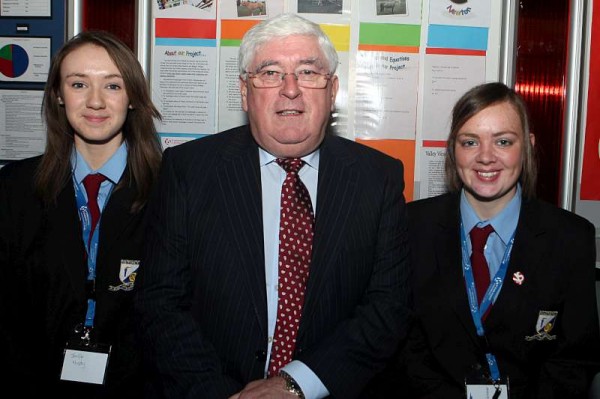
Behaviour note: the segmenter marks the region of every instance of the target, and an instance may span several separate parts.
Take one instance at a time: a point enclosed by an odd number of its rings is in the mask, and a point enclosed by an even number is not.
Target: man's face
[[[248,72],[256,73],[266,70],[287,73],[281,86],[270,88],[256,88],[250,77],[246,80],[240,79],[240,87],[242,98],[242,107],[247,113],[252,133],[258,144],[268,152],[278,157],[301,157],[314,151],[321,143],[325,135],[330,115],[334,108],[335,100],[339,85],[337,76],[332,76],[327,83],[326,87],[321,89],[300,87],[293,73],[307,68],[320,73],[329,73],[329,67],[315,37],[294,35],[284,38],[276,38],[258,49]]]

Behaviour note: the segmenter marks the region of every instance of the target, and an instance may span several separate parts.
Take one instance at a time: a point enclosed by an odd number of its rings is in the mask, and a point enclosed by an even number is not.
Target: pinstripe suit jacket
[[[132,214],[130,209],[135,197],[135,188],[128,185],[113,191],[103,211],[100,226],[97,263],[95,333],[100,342],[113,345],[104,386],[88,384],[58,383],[65,345],[75,326],[84,321],[86,312],[86,290],[87,268],[73,185],[69,179],[55,204],[44,207],[33,191],[33,178],[41,157],[34,157],[10,164],[0,170],[0,280],[4,286],[0,291],[0,345],[2,349],[0,367],[0,382],[3,390],[13,387],[23,398],[48,396],[97,398],[120,397],[134,398],[141,397],[143,390],[140,357],[134,331],[133,306],[133,291],[111,290],[110,286],[120,286],[121,259],[137,260],[141,258],[143,223],[143,212]]]
[[[590,379],[598,369],[600,358],[600,338],[596,308],[594,267],[595,250],[593,225],[583,218],[541,201],[523,199],[505,282],[484,324],[491,352],[496,356],[501,375],[510,377],[511,399],[556,399],[585,398]],[[464,399],[464,378],[489,371],[485,359],[485,349],[478,337],[470,313],[461,264],[459,195],[447,194],[408,204],[412,267],[412,282],[416,320],[411,331],[406,362],[409,374],[419,394],[414,397],[449,399]],[[558,312],[550,334],[557,339],[525,339],[536,335],[537,322],[541,311]],[[517,272],[525,277],[519,285],[512,278]]]
[[[149,226],[136,306],[141,320],[139,325],[153,393],[172,398],[226,398],[239,391],[250,381],[263,378],[268,338],[260,175],[258,149],[248,127],[244,126],[165,150],[158,192],[149,205]],[[407,330],[407,243],[402,163],[358,143],[327,135],[321,147],[313,257],[295,355],[315,372],[334,397],[355,398],[374,373],[381,370]]]

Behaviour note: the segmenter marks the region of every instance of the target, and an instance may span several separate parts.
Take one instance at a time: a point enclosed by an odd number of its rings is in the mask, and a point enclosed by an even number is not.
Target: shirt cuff
[[[316,374],[307,366],[302,361],[294,360],[281,368],[293,378],[301,389],[306,399],[321,399],[329,396],[329,392]]]

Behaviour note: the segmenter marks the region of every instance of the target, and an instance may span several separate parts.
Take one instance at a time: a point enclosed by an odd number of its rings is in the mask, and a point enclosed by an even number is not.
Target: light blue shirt
[[[267,372],[277,317],[278,285],[278,263],[280,206],[281,189],[287,173],[275,162],[276,157],[259,148],[259,158],[261,174],[264,240],[265,267],[268,321],[268,346],[267,351],[268,355],[265,367],[265,376]],[[297,382],[307,399],[316,399],[328,396],[329,392],[314,372],[302,362],[294,360],[282,368]],[[318,150],[302,158],[305,164],[299,172],[299,176],[306,187],[310,196],[314,212],[316,216],[317,191],[319,160],[319,152]]]
[[[490,272],[490,280],[495,275],[499,268],[507,246],[517,226],[519,217],[522,198],[520,184],[518,184],[516,192],[514,196],[500,213],[488,220],[480,220],[467,199],[463,188],[461,192],[460,205],[460,210],[462,221],[467,237],[472,228],[476,226],[481,227],[491,224],[495,231],[490,234],[484,250],[484,254],[487,261]],[[472,252],[471,244],[470,240],[466,240],[469,253]]]
[[[102,212],[107,201],[109,195],[114,186],[119,182],[127,164],[127,146],[124,141],[114,154],[97,170],[93,170],[87,163],[80,153],[74,147],[71,157],[71,162],[73,173],[74,184],[76,184],[84,195],[87,202],[87,194],[82,182],[85,177],[91,173],[100,173],[107,177],[105,181],[101,183],[97,200],[100,211]]]

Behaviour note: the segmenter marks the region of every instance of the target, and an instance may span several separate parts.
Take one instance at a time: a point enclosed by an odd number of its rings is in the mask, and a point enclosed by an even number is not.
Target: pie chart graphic
[[[29,65],[29,57],[25,49],[19,45],[13,44],[9,44],[0,48],[0,74],[1,74],[9,78],[17,78],[24,74],[27,70]]]

